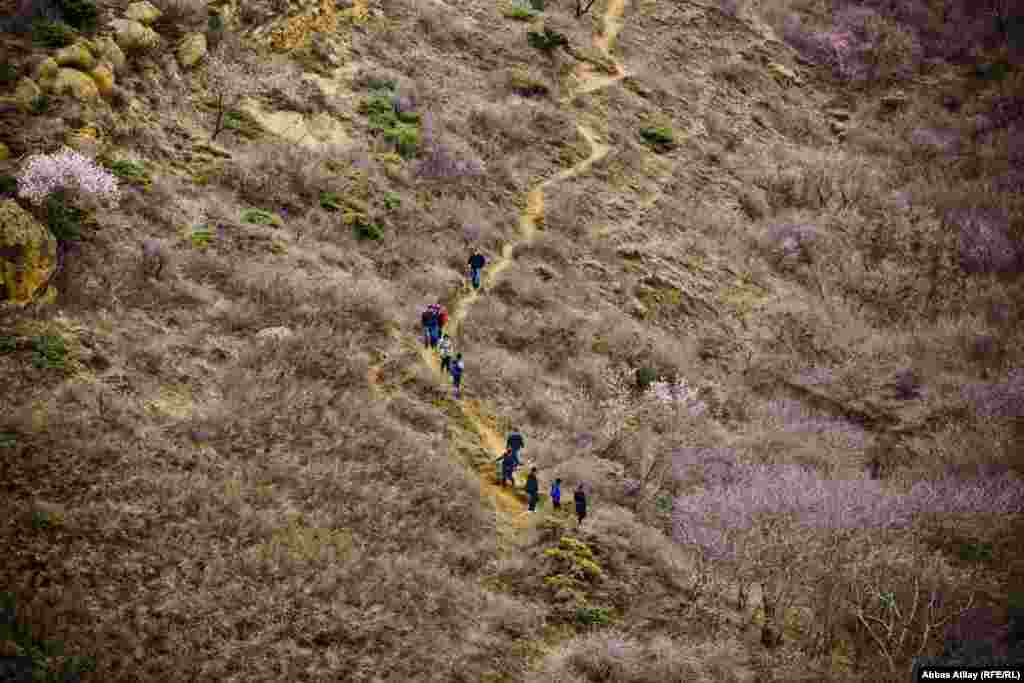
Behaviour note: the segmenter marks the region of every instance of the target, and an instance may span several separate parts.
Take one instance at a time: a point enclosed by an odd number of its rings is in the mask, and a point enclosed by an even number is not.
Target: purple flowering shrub
[[[59,190],[74,191],[83,196],[93,197],[103,201],[118,201],[121,195],[117,177],[87,157],[65,146],[56,153],[31,155],[26,161],[18,178],[18,195],[37,205],[41,205],[50,195]]]
[[[428,112],[423,115],[421,127],[422,155],[416,170],[416,175],[422,178],[455,180],[455,179],[481,176],[485,170],[484,162],[467,150],[460,151],[436,129],[433,115]]]
[[[959,247],[960,263],[964,271],[970,274],[1006,273],[1012,272],[1020,266],[1021,254],[1020,246],[1014,243],[1009,236],[1010,218],[1004,210],[994,208],[970,207],[950,210],[945,215],[946,223],[956,229],[959,237]]]

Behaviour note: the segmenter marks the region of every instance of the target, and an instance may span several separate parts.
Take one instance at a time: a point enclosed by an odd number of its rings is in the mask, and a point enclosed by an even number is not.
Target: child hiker
[[[551,485],[550,494],[554,509],[560,509],[560,499],[561,493],[560,489],[561,485],[561,479],[557,477]]]
[[[450,372],[450,367],[453,349],[451,340],[447,333],[444,333],[438,345],[438,349],[441,355],[441,368],[442,372]]]
[[[461,378],[464,369],[464,365],[462,359],[462,353],[458,353],[454,362],[450,366],[450,371],[452,376],[454,389],[454,396],[456,400],[460,399]]]
[[[539,485],[537,477],[537,467],[531,468],[531,469],[526,482],[526,491],[528,495],[528,512],[535,512],[536,507],[539,497]]]
[[[517,456],[511,449],[506,449],[505,453],[497,460],[501,461],[501,485],[503,488],[508,481],[514,488],[514,472],[520,463]]]

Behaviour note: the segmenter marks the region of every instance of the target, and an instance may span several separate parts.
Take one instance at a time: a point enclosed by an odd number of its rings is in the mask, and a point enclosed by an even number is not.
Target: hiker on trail
[[[424,330],[425,347],[429,348],[433,346],[433,330],[437,321],[436,314],[431,307],[427,307],[423,312],[421,316],[421,320]]]
[[[441,335],[448,322],[450,316],[445,306],[439,304],[437,305],[438,317],[438,325],[437,336],[439,340]]]
[[[519,464],[518,456],[508,448],[503,455],[499,459],[502,465],[501,485],[503,488],[508,481],[514,488],[514,473]]]
[[[578,529],[586,516],[587,508],[587,501],[583,483],[580,482],[574,492],[574,497],[576,512],[578,519],[577,529]]]
[[[438,345],[438,349],[441,355],[441,368],[442,372],[450,372],[450,365],[452,358],[453,349],[451,340],[447,333],[444,333]]]
[[[556,478],[551,486],[550,493],[554,509],[560,509],[561,483],[561,478]]]
[[[517,453],[524,447],[525,441],[521,433],[517,429],[513,428],[507,439],[506,447]]]
[[[481,270],[486,263],[486,258],[480,253],[478,249],[474,249],[472,254],[469,259],[470,277],[473,288],[477,290],[480,288],[480,278]]]
[[[462,359],[462,353],[458,353],[454,362],[450,366],[450,370],[453,380],[455,399],[459,399],[461,394],[460,390],[461,386],[461,379],[464,368],[464,365]]]
[[[528,512],[534,512],[539,498],[539,484],[537,478],[537,467],[530,468],[531,469],[526,482],[526,491],[528,495]]]

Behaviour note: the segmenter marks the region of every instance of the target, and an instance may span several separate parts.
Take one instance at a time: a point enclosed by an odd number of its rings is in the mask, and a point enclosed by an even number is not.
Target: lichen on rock
[[[20,207],[16,201],[8,199],[0,203],[0,269],[5,300],[18,305],[26,304],[32,301],[35,294],[46,284],[56,268],[57,252],[57,242],[53,235],[29,213]]]

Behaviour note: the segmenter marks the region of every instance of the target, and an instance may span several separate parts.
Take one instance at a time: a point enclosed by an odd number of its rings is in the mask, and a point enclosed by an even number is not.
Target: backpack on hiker
[[[441,327],[443,328],[447,325],[449,318],[448,311],[444,306],[440,306],[438,313],[438,319]]]

